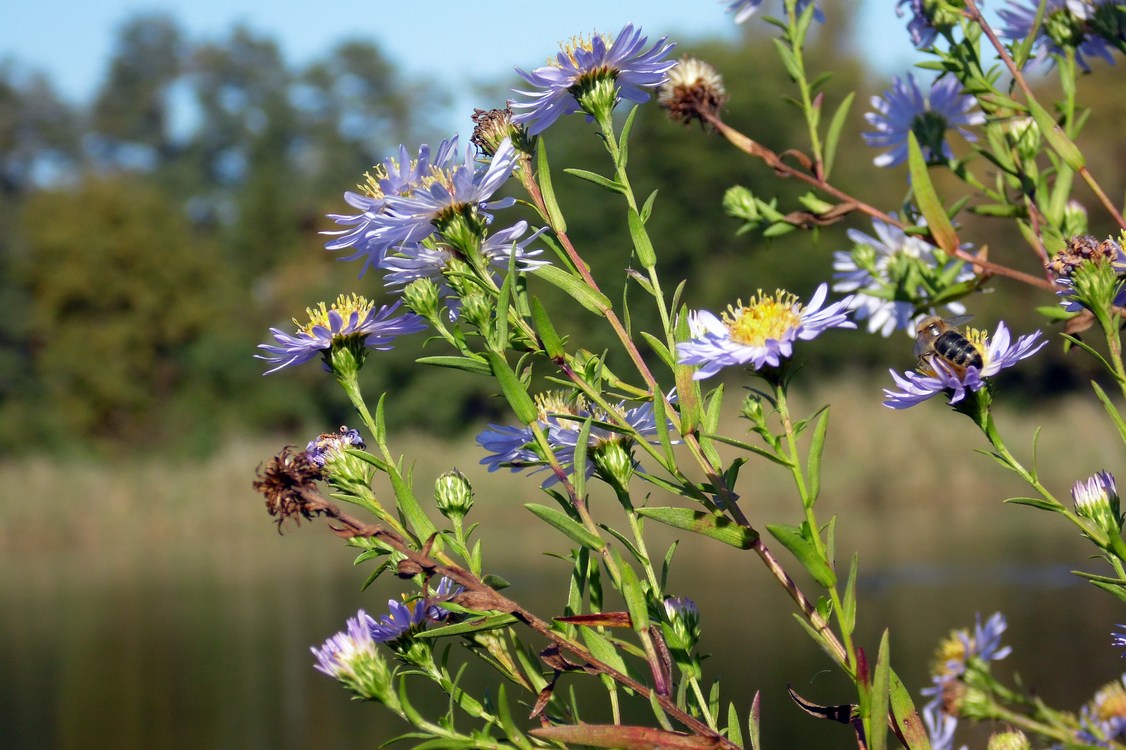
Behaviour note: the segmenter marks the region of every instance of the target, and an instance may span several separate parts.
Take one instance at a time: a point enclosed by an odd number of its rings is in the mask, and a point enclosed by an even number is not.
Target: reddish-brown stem
[[[854,206],[859,211],[888,224],[904,229],[909,225],[837,188],[814,175],[796,168],[786,163],[774,152],[723,122],[718,116],[704,111],[705,118],[733,145],[745,153],[760,159],[781,175],[794,178],[806,183],[822,192]],[[954,252],[956,257],[994,275],[1004,276],[1026,284],[1050,290],[1055,289],[1051,282],[1012,268],[983,259],[959,249]]]
[[[659,704],[664,712],[695,734],[713,740],[717,749],[738,750],[738,747],[676,705],[675,701],[600,661],[584,647],[568,639],[552,628],[549,624],[486,584],[469,571],[449,561],[416,551],[396,532],[377,524],[366,524],[341,512],[339,508],[315,493],[309,492],[302,497],[309,512],[325,515],[342,526],[332,527],[335,533],[343,538],[362,537],[376,539],[395,550],[428,574],[444,576],[466,589],[460,596],[470,608],[511,614],[537,633],[584,662],[589,671],[608,676],[616,682]]]

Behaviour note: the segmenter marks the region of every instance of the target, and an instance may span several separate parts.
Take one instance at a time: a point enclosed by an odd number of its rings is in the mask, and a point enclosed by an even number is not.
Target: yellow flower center
[[[612,38],[606,35],[593,32],[590,37],[578,36],[573,36],[569,42],[560,43],[560,49],[570,60],[577,68],[579,64],[575,56],[575,52],[580,49],[584,51],[588,52],[593,50],[593,39],[597,36],[602,38],[607,48],[612,44]],[[547,64],[557,67],[561,67],[557,58],[550,58]]]
[[[952,671],[948,663],[953,662],[964,665],[966,658],[966,651],[965,644],[959,635],[968,636],[967,631],[952,631],[949,636],[942,641],[936,651],[934,663],[932,667],[933,673],[940,676],[949,675]]]
[[[352,295],[339,295],[336,301],[328,308],[324,302],[320,302],[318,306],[306,310],[309,319],[308,323],[303,324],[295,318],[294,322],[300,331],[311,334],[314,327],[319,326],[330,328],[329,315],[330,311],[335,310],[346,320],[356,311],[361,321],[375,305],[362,296],[353,293]]]
[[[729,306],[722,316],[723,323],[728,327],[732,340],[745,345],[762,346],[768,339],[780,340],[789,331],[800,325],[801,318],[796,296],[781,290],[776,291],[774,295],[766,295],[760,290],[745,306],[740,300],[737,307]]]
[[[568,398],[566,393],[559,391],[549,391],[535,396],[534,400],[537,407],[539,421],[545,422],[551,417],[562,415],[578,416],[583,410],[585,403],[580,399],[579,403]]]
[[[1112,682],[1098,692],[1092,702],[1095,711],[1100,720],[1106,721],[1115,718],[1126,717],[1126,689],[1121,682]]]

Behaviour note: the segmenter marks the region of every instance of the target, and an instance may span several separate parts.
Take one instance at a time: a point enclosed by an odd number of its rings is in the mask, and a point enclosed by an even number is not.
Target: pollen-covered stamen
[[[569,416],[581,416],[585,410],[585,406],[580,396],[577,401],[562,391],[549,391],[535,396],[534,400],[540,421],[546,423],[550,419],[560,415]]]
[[[356,315],[356,320],[361,320],[370,313],[375,305],[362,296],[353,293],[352,295],[339,295],[337,299],[330,307],[326,307],[325,302],[320,302],[318,306],[313,308],[307,308],[308,322],[303,323],[295,318],[293,322],[298,326],[299,331],[308,334],[312,334],[315,327],[332,328],[332,324],[329,316],[332,311],[337,312],[343,320],[348,320],[352,315]]]
[[[731,306],[722,315],[722,321],[729,330],[733,341],[746,345],[761,346],[768,340],[779,340],[785,338],[786,334],[796,329],[801,322],[800,309],[795,295],[779,290],[772,296],[765,295],[761,290],[744,306],[740,300],[737,307]]]
[[[559,46],[562,54],[566,56],[571,63],[577,67],[581,65],[581,59],[575,54],[579,50],[589,53],[594,51],[594,37],[600,38],[606,47],[612,46],[613,40],[609,35],[593,32],[589,37],[578,35],[572,37],[569,42],[561,42]],[[548,58],[547,65],[563,68],[562,64],[558,57]]]

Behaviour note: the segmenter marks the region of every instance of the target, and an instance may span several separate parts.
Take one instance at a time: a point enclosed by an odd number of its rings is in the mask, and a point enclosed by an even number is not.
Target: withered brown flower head
[[[666,111],[672,121],[687,124],[696,119],[703,124],[707,122],[705,114],[716,115],[728,99],[722,78],[716,69],[709,64],[693,57],[685,56],[668,73],[668,80],[658,88],[658,102]]]
[[[284,522],[291,518],[299,522],[301,517],[310,519],[323,510],[323,503],[311,508],[309,499],[321,499],[316,491],[316,483],[322,476],[321,467],[313,463],[306,452],[297,450],[292,446],[286,446],[263,467],[259,467],[256,481],[252,484],[255,490],[265,496],[267,511],[272,516],[276,516],[279,533]]]
[[[482,154],[493,156],[505,138],[510,138],[514,147],[519,151],[531,153],[531,143],[525,126],[512,123],[512,110],[507,106],[503,109],[494,109],[490,110],[476,109],[470,119],[476,124],[470,139]]]
[[[1110,263],[1121,273],[1125,271],[1126,257],[1118,243],[1111,238],[1101,241],[1090,235],[1077,235],[1069,240],[1065,248],[1057,253],[1048,264],[1047,269],[1058,278],[1069,278],[1078,267],[1086,263]]]

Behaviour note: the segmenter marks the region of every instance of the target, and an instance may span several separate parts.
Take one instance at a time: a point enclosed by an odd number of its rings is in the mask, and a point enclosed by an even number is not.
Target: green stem
[[[793,43],[797,32],[797,21],[796,2],[787,2],[788,18],[788,28],[784,40],[788,42],[794,65],[795,82],[798,86],[800,94],[803,114],[806,122],[813,159],[815,175],[821,176],[823,171],[823,159],[822,146],[818,130],[819,115],[812,101],[812,90],[807,79],[804,64],[803,45]]]
[[[779,376],[774,383],[774,393],[779,414],[786,438],[786,458],[803,505],[805,520],[809,528],[809,535],[817,555],[831,569],[835,569],[834,561],[829,557],[814,510],[816,498],[810,495],[809,486],[804,473],[797,443],[797,439],[788,407],[786,389]],[[850,630],[842,627],[841,632],[844,647],[847,654],[847,663],[843,665],[851,677],[855,677],[856,653]],[[833,585],[827,588],[835,612],[840,614],[844,609],[837,586]]]

